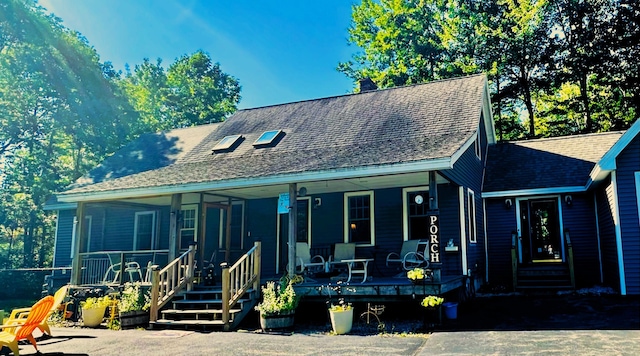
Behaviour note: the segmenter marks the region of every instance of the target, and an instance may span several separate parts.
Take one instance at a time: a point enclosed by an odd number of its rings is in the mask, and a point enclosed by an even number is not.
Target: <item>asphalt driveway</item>
[[[477,298],[472,304],[459,307],[457,320],[446,320],[432,332],[423,333],[415,327],[421,323],[390,308],[381,316],[387,327],[387,334],[365,333],[357,328],[355,334],[338,336],[329,334],[330,325],[323,320],[296,321],[296,327],[290,334],[266,334],[254,328],[251,320],[238,332],[202,332],[163,330],[133,330],[113,331],[105,329],[70,328],[53,328],[54,337],[40,340],[38,346],[43,355],[215,355],[410,355],[491,355],[528,354],[636,355],[640,349],[640,297],[556,295],[550,296],[497,296]],[[30,344],[20,345],[22,355],[32,355],[36,352]]]

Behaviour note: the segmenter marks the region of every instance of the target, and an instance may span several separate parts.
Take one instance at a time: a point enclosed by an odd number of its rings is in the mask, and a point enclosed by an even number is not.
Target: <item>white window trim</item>
[[[467,212],[469,224],[469,228],[468,235],[470,243],[477,243],[477,230],[476,207],[475,194],[473,190],[467,188]]]
[[[195,220],[193,229],[194,231],[194,242],[196,242],[197,244],[199,232],[199,223],[200,217],[199,213],[200,209],[199,208],[199,204],[183,204],[185,205],[181,205],[181,212],[187,210],[195,210],[194,216]],[[181,238],[183,229],[184,230],[191,230],[191,228],[187,229],[183,228],[180,225],[178,237]],[[185,248],[181,246],[182,247],[181,251],[186,251],[187,248]],[[180,220],[184,219],[183,215]]]
[[[356,245],[361,247],[371,246],[375,246],[375,214],[374,191],[371,190],[367,191],[352,192],[344,193],[343,217],[344,225],[344,242],[349,244],[349,198],[356,196],[363,196],[368,195],[370,198],[370,232],[371,230],[370,243],[368,244],[364,244],[360,243]]]
[[[638,221],[640,225],[640,171],[634,173],[635,177],[636,196],[637,202],[637,209],[639,221]]]
[[[408,193],[418,191],[425,191],[429,192],[429,186],[420,186],[422,187],[417,187],[403,188],[402,191],[403,216],[403,241],[408,241],[409,237],[408,207],[408,203],[407,197]],[[423,204],[429,204],[429,200],[425,200]]]
[[[81,253],[90,251],[91,244],[92,216],[90,215],[85,215],[85,222],[87,229],[87,243],[85,247],[87,251],[81,251]],[[77,216],[73,216],[73,221],[72,234],[71,245],[70,258],[73,259],[74,257],[74,249],[76,237],[77,223]],[[56,229],[56,237],[57,235],[57,227]],[[56,220],[56,226],[58,223]],[[57,242],[57,236],[56,239]],[[55,251],[54,254],[55,257]]]
[[[137,252],[138,241],[137,243],[138,229],[138,217],[144,215],[152,215],[153,220],[152,221],[152,230],[151,249],[155,249],[156,245],[156,233],[157,215],[156,211],[139,211],[135,213],[134,223],[133,242],[133,250]]]
[[[481,156],[481,145],[479,132],[477,132],[476,135],[476,139],[474,145],[475,153],[477,158],[480,160],[482,159]]]

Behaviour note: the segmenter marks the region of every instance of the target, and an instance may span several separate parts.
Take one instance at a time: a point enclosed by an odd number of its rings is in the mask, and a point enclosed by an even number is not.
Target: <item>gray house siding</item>
[[[574,256],[574,267],[577,287],[589,287],[600,283],[600,264],[598,252],[598,244],[595,220],[595,210],[592,194],[572,194],[573,202],[568,206],[563,200],[562,204],[563,224],[564,228],[569,230],[570,238],[572,243]],[[565,261],[567,257],[565,252]]]
[[[510,207],[505,206],[503,197],[495,199],[485,199],[485,205],[487,220],[487,246],[489,258],[488,260],[489,284],[495,286],[512,287],[511,247],[512,239],[512,232],[516,230],[517,223],[516,219],[515,204]]]
[[[73,227],[73,219],[75,215],[75,210],[59,210],[57,218],[57,233],[56,250],[54,251],[55,257],[55,265],[52,267],[66,267],[71,266],[71,239]]]
[[[602,255],[603,283],[615,289],[620,290],[620,284],[618,262],[617,247],[613,214],[613,185],[610,182],[597,189],[596,196],[598,216],[597,214],[600,238],[600,246]]]
[[[640,134],[634,138],[620,154],[617,158],[617,168],[616,175],[620,222],[620,228],[622,241],[626,288],[627,294],[640,294],[640,220],[638,216],[638,206],[635,182],[635,172],[640,172]]]

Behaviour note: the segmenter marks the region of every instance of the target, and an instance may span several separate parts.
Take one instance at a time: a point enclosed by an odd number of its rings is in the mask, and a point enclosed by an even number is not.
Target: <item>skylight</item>
[[[282,132],[282,130],[270,130],[272,131],[267,131],[262,134],[253,144],[255,146],[261,146],[268,145],[274,142]]]
[[[230,149],[242,136],[240,135],[229,135],[231,136],[226,136],[217,143],[213,148],[214,152],[218,151],[222,151]]]

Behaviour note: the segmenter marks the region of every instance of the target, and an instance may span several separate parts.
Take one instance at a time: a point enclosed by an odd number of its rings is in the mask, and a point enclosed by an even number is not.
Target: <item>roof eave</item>
[[[450,169],[453,165],[451,156],[441,158],[412,162],[332,170],[303,172],[262,177],[233,179],[221,181],[190,183],[175,185],[112,190],[94,192],[62,193],[57,196],[59,201],[68,203],[113,200],[129,198],[135,198],[215,190],[247,188],[270,185],[332,180],[386,175]]]
[[[552,194],[575,193],[581,193],[586,191],[588,189],[584,186],[569,186],[565,187],[541,188],[513,190],[490,192],[482,192],[482,198],[498,198],[505,197],[524,196],[543,195]]]

